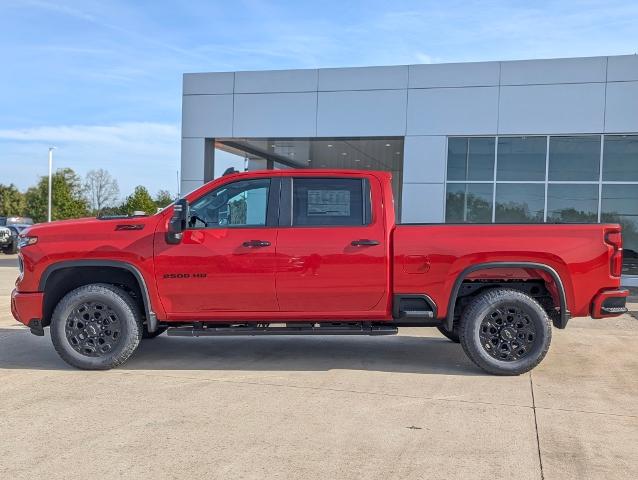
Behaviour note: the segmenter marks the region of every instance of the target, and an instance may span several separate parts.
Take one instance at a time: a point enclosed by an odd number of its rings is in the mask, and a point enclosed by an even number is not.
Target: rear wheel
[[[108,284],[90,284],[75,289],[62,298],[53,312],[51,323],[51,336],[55,349],[64,361],[77,368],[93,370],[101,370],[113,368],[122,364],[128,359],[138,346],[142,335],[142,327],[138,307],[130,296],[123,290]]]
[[[461,344],[468,357],[478,366],[489,373],[497,375],[518,375],[531,370],[543,360],[551,344],[551,321],[542,306],[534,299],[520,291],[502,288],[497,288],[478,295],[467,307],[462,315],[459,331]]]
[[[441,334],[442,334],[450,340],[455,343],[460,343],[459,333],[458,326],[456,323],[451,331],[442,326],[438,326],[437,328]]]

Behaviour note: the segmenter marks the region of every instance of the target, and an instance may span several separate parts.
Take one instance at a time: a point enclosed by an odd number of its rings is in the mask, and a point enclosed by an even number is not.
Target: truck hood
[[[23,231],[21,235],[36,236],[39,240],[60,241],[74,241],[81,240],[85,242],[101,242],[112,240],[115,236],[120,237],[137,232],[138,237],[140,232],[151,233],[161,215],[152,216],[144,216],[102,219],[94,218],[84,218],[68,220],[55,221],[48,223],[36,224]]]

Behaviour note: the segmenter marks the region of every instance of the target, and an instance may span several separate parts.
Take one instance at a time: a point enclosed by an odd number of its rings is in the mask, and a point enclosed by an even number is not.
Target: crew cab
[[[168,335],[209,336],[248,335],[387,335],[397,333],[399,327],[436,327],[449,339],[460,344],[474,363],[491,374],[514,375],[526,372],[542,361],[549,347],[553,328],[564,329],[572,316],[612,317],[624,313],[627,291],[620,288],[622,257],[621,228],[616,224],[474,224],[396,224],[390,173],[373,171],[300,169],[233,173],[206,184],[155,215],[72,220],[32,226],[20,235],[19,274],[12,296],[12,314],[36,335],[44,335],[44,328],[50,326],[52,342],[63,360],[83,369],[108,369],[122,364],[132,355],[142,338],[152,338],[168,330]]]

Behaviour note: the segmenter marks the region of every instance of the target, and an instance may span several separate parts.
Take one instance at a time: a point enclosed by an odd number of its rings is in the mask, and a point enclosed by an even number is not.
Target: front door
[[[225,313],[240,312],[273,312],[278,310],[275,292],[275,258],[277,236],[276,215],[269,214],[269,209],[276,208],[279,179],[260,178],[227,183],[191,202],[188,229],[184,231],[182,242],[177,245],[167,245],[159,235],[156,241],[156,275],[159,292],[166,311],[172,319],[196,320],[201,319],[222,318]]]
[[[369,181],[366,177],[350,178],[299,177],[285,179],[282,185],[282,199],[290,198],[292,202],[282,202],[282,211],[277,250],[278,260],[276,279],[279,305],[282,312],[302,312],[319,317],[322,312],[339,312],[347,316],[368,316],[374,310],[386,311],[388,272],[386,239],[381,206],[380,185],[374,178]],[[371,192],[376,201],[371,203]],[[377,205],[372,212],[371,205]]]

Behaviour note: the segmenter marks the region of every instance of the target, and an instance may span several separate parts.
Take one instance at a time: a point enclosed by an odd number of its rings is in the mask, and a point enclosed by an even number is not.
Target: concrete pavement
[[[467,359],[460,348],[431,329],[402,329],[400,336],[390,337],[159,338],[144,342],[125,367],[107,372],[84,372],[69,368],[57,357],[48,337],[36,338],[9,318],[8,293],[17,271],[0,256],[0,479],[55,478],[212,478],[397,479],[502,478],[535,479],[638,478],[638,321],[628,316],[612,320],[573,319],[565,331],[555,331],[552,346],[546,360],[530,374],[503,378],[485,375]]]

